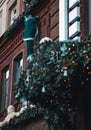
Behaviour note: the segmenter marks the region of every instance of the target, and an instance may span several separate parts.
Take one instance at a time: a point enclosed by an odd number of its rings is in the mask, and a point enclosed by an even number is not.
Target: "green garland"
[[[40,109],[34,108],[30,108],[32,109],[28,108],[24,113],[22,113],[20,117],[16,117],[13,119],[11,121],[9,125],[9,126],[13,126],[17,125],[17,126],[21,124],[23,126],[27,124],[28,122],[32,122],[37,119],[38,119],[43,116],[43,111],[40,107]]]
[[[32,122],[37,120],[43,118],[44,110],[40,108],[36,109],[38,108],[31,108],[31,110],[28,106],[27,110],[18,117],[13,117],[15,118],[11,119],[9,125],[3,127],[2,129],[7,130],[5,129],[10,130],[18,129],[19,127],[19,129],[23,127],[29,123],[31,122],[32,124]]]
[[[22,98],[26,100],[30,101],[37,106],[38,104],[45,112],[44,117],[48,125],[49,129],[50,130],[59,130],[63,129],[70,130],[74,130],[77,128],[71,123],[69,113],[75,111],[77,106],[76,102],[77,94],[77,93],[81,88],[89,86],[91,78],[91,64],[90,66],[91,58],[91,39],[89,39],[80,43],[76,41],[68,42],[70,41],[58,42],[46,42],[35,46],[35,52],[33,56],[33,61],[28,64],[27,70],[23,72],[20,79],[18,85],[17,83],[15,91],[16,99],[20,101]]]

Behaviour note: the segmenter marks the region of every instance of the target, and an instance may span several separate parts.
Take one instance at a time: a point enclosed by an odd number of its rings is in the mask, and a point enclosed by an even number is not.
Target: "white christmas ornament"
[[[44,86],[43,86],[41,91],[43,92],[41,93],[45,93],[46,91]]]
[[[21,108],[20,113],[21,115],[28,107],[28,102],[26,101],[24,101]]]
[[[64,70],[64,72],[63,76],[67,76],[68,74],[67,75],[67,70]]]
[[[32,104],[30,104],[30,108],[36,108],[36,106]]]
[[[45,37],[41,39],[39,43],[40,44],[41,44],[47,41],[48,42],[53,40],[48,37]]]
[[[65,56],[67,53],[67,47],[65,43],[60,47],[61,52],[62,52],[61,56]]]

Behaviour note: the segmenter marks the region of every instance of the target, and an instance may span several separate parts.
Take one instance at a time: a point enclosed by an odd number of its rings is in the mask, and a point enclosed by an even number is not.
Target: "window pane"
[[[20,61],[20,66],[23,67],[23,57]]]
[[[77,40],[80,41],[80,36],[77,36],[73,38],[73,40]]]
[[[75,3],[81,1],[79,0],[69,0],[69,8],[75,4]]]
[[[8,68],[4,70],[3,73],[3,80],[2,93],[2,109],[3,111],[6,107],[7,109],[8,101],[8,94],[9,80],[9,69]]]
[[[13,23],[16,18],[16,5],[11,11],[11,25]]]
[[[16,60],[16,73],[15,82],[18,82],[19,78],[20,78],[21,72],[23,68],[23,58]]]
[[[9,77],[9,70],[7,70],[5,75],[7,80]]]
[[[14,69],[14,74],[13,72],[14,76],[14,81],[13,90],[15,86],[18,82],[21,75],[21,73],[23,69],[23,53],[20,53],[14,60],[14,64],[15,68]],[[12,104],[14,104],[16,102],[15,97],[14,91],[12,91]]]
[[[69,14],[69,22],[70,22],[77,17],[80,17],[80,8],[79,7],[75,7]]]
[[[77,21],[69,27],[69,37],[73,35],[75,33],[80,31],[80,22]]]

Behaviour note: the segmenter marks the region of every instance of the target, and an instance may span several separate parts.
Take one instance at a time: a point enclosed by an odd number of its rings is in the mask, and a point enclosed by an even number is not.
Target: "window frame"
[[[9,0],[7,3],[7,17],[6,26],[6,30],[11,24],[11,13],[12,9],[16,6],[16,19],[18,15],[17,4],[17,0]],[[13,23],[12,22],[12,24],[13,24]]]
[[[70,0],[63,0],[61,1],[59,0],[59,39],[60,41],[67,40],[75,40],[73,39],[80,41],[80,25],[79,23],[79,28],[78,25],[76,30],[78,30],[73,34],[72,34],[71,38],[69,34],[70,28],[74,23],[78,21],[80,23],[80,5],[79,7],[80,3],[80,0],[73,0],[75,1],[73,5],[72,3],[72,6],[69,7],[69,1],[72,1]],[[71,12],[72,14],[72,10],[73,12],[75,10],[78,12],[74,12],[77,14],[73,17],[74,18],[70,20],[72,21],[69,21],[69,16]]]
[[[9,83],[10,73],[9,66],[5,67],[2,71],[2,88],[1,92],[2,90],[1,101],[1,111],[3,111],[7,108],[8,104],[9,94]],[[7,71],[8,73],[8,78],[7,75]]]
[[[75,11],[75,15],[73,16],[72,17],[70,21],[67,22],[69,22],[68,33],[69,31],[68,35],[69,39],[73,40],[77,40],[80,41],[80,8],[79,3],[80,5],[80,0],[74,0],[72,1],[76,1],[70,6],[69,4],[68,8],[69,12],[68,11],[69,18],[71,14],[72,16],[73,11]],[[72,30],[74,30],[72,34],[70,36],[71,31],[70,33],[70,29],[75,25],[76,25],[74,29]],[[70,1],[72,0],[70,0],[68,0]]]
[[[15,72],[14,78],[14,82],[17,82],[18,80],[19,79],[15,79],[17,78],[15,77],[20,78],[20,74],[19,73],[19,77],[17,77],[17,74],[15,73],[19,72],[22,73],[20,71],[24,70],[23,69],[23,61],[24,63],[23,58],[23,53],[20,53],[14,60]],[[21,66],[21,64],[22,64],[22,65]]]
[[[15,102],[14,91],[13,91],[16,84],[17,84],[17,82],[18,82],[21,74],[21,71],[23,71],[23,67],[24,67],[24,59],[23,59],[23,52],[20,53],[14,59],[13,61],[14,70],[13,70],[13,86],[12,86],[12,100],[11,100],[12,104],[15,104],[16,102]],[[22,67],[20,67],[20,69],[21,71],[18,71],[18,69],[17,69],[17,64],[19,61],[21,61],[20,59],[22,59]],[[20,74],[19,75],[17,74],[17,72],[20,72]],[[18,76],[17,75],[18,75]]]
[[[17,18],[17,9],[15,4],[12,9],[10,11],[11,15],[10,16],[10,24],[13,24],[16,18]],[[16,10],[16,13],[14,14],[13,14],[15,10]]]

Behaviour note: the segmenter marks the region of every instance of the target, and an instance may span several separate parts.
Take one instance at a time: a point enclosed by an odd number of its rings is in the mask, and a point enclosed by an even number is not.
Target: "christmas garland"
[[[27,124],[29,123],[27,122],[32,122],[37,119],[38,119],[43,116],[43,111],[40,107],[40,109],[34,108],[29,109],[31,108],[27,108],[27,110],[23,113],[22,113],[20,117],[16,117],[13,119],[11,121],[9,125],[9,126],[13,126],[17,125],[17,126],[21,124],[23,126]]]
[[[43,109],[39,108],[40,109],[35,108],[31,108],[31,110],[29,106],[27,109],[27,110],[18,117],[14,117],[14,118],[10,120],[9,124],[4,126],[3,127],[2,129],[6,130],[10,130],[19,129],[17,128],[22,129],[23,129],[25,125],[26,125],[31,122],[31,123],[42,118],[43,118],[43,113],[44,113]]]
[[[59,130],[63,129],[70,130],[75,130],[76,128],[72,123],[70,119],[69,112],[72,112],[76,110],[77,104],[76,105],[77,92],[81,89],[86,87],[89,86],[91,78],[91,63],[90,65],[91,59],[91,40],[90,38],[85,41],[80,42],[74,41],[55,42],[49,41],[51,42],[45,42],[34,47],[35,51],[35,52],[33,56],[33,60],[28,64],[27,70],[22,73],[19,81],[17,85],[16,84],[15,94],[16,99],[20,101],[23,99],[29,101],[30,101],[37,106],[40,106],[45,112],[44,117],[48,125],[49,129],[50,130]]]

